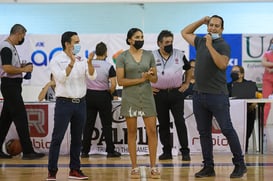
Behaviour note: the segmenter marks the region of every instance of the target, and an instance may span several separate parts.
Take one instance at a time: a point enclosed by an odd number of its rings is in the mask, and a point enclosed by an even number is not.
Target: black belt
[[[67,101],[68,102],[77,103],[77,104],[83,101],[84,99],[85,101],[85,97],[79,98],[72,98],[60,97],[55,98],[58,100]]]
[[[162,89],[158,89],[161,91],[169,92],[178,90],[180,87],[176,87],[178,88],[172,88]]]

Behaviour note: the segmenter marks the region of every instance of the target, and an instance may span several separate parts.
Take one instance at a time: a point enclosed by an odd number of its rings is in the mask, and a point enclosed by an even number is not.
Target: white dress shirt
[[[97,75],[96,70],[94,71],[93,76],[89,75],[88,68],[87,60],[77,56],[73,67],[69,75],[70,76],[66,76],[66,69],[71,60],[69,56],[64,52],[61,52],[61,53],[57,55],[51,60],[50,65],[50,69],[53,74],[56,84],[55,92],[56,96],[56,97],[77,98],[81,98],[85,96],[86,94],[86,78],[93,80],[95,79]]]

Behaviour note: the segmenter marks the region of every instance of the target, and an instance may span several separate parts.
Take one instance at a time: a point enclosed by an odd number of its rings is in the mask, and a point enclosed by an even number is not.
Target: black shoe
[[[55,181],[56,180],[56,176],[58,169],[54,170],[49,170],[48,172],[48,176],[46,180],[49,181]]]
[[[246,168],[245,164],[236,164],[234,169],[230,176],[230,178],[239,178],[243,176],[245,172],[246,173],[247,172],[247,168]]]
[[[122,156],[120,155],[122,154],[116,151],[112,152],[108,152],[107,157],[109,158],[118,157]]]
[[[34,153],[23,154],[22,159],[25,160],[29,160],[38,159],[43,157],[46,155],[44,153],[40,153],[32,152]]]
[[[182,161],[191,161],[191,159],[190,154],[186,154],[182,155]]]
[[[89,158],[89,153],[82,153],[81,156],[81,158]]]
[[[212,166],[204,166],[200,171],[195,174],[195,177],[199,178],[206,177],[210,177],[215,176],[215,174],[214,167]]]
[[[164,153],[159,156],[159,160],[168,160],[172,159],[172,154],[170,153]]]
[[[3,151],[0,151],[0,159],[11,159],[13,157],[10,155],[5,154]]]

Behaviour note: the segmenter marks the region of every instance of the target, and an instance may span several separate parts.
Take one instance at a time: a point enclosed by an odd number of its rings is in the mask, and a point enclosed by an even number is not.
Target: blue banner
[[[231,54],[229,64],[227,68],[226,73],[227,82],[230,82],[231,80],[230,76],[230,72],[233,66],[236,65],[242,65],[242,34],[223,34],[222,36],[229,45],[231,49]],[[196,55],[196,51],[194,47],[192,46],[190,46],[190,59],[195,59]],[[203,36],[206,34],[196,34],[199,36]]]

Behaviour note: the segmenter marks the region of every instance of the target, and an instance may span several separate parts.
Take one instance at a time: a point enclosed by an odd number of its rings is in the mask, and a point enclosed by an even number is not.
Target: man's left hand
[[[182,92],[186,91],[189,87],[189,84],[187,83],[183,83],[179,89],[177,89],[181,92]]]

